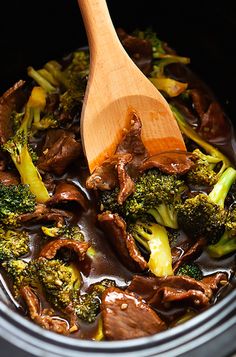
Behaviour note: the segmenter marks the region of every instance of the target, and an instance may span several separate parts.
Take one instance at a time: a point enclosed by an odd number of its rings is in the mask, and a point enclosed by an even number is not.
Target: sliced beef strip
[[[199,116],[200,120],[200,124],[197,130],[202,137],[206,140],[213,143],[215,142],[220,143],[222,137],[222,133],[224,133],[224,140],[230,139],[231,132],[231,128],[229,120],[225,114],[219,103],[215,99],[215,98],[204,91],[200,89],[193,89],[189,91],[193,102],[193,106]],[[226,133],[229,135],[226,138]]]
[[[194,155],[190,153],[186,152],[176,151],[169,151],[165,152],[162,152],[149,158],[143,162],[143,166],[142,164],[141,169],[142,171],[155,167],[159,169],[159,170],[167,174],[173,174],[171,175],[177,174],[182,175],[187,173],[194,165]]]
[[[124,203],[128,196],[130,196],[135,190],[135,185],[133,181],[126,171],[126,167],[132,159],[132,157],[129,153],[124,155],[123,154],[117,165],[118,179],[120,188],[117,200],[117,202],[121,205]]]
[[[4,154],[1,150],[0,153],[0,171],[5,171],[7,166],[7,158],[5,154],[5,152]],[[1,145],[1,141],[0,143]]]
[[[78,256],[79,260],[83,260],[90,245],[90,243],[86,242],[81,242],[69,239],[58,239],[51,241],[44,246],[41,251],[39,255],[41,257],[48,259],[53,259],[57,253],[61,248],[66,248],[74,251]]]
[[[178,259],[174,262],[173,267],[173,271],[176,272],[181,265],[189,262],[196,258],[200,255],[203,249],[206,244],[206,240],[203,238],[199,239],[192,245],[193,246],[188,247]]]
[[[142,70],[144,74],[149,75],[152,70],[152,45],[150,41],[143,39],[130,35],[127,34],[123,29],[119,28],[118,27],[117,32],[117,33],[124,47],[132,59],[138,67]]]
[[[175,303],[181,301],[186,307],[190,306],[196,308],[201,309],[209,306],[214,290],[216,290],[221,281],[227,281],[227,277],[226,274],[220,273],[212,275],[209,284],[208,280],[196,281],[195,279],[185,276],[169,276],[160,278],[152,277],[134,276],[127,290],[129,292],[133,292],[141,296],[150,305],[155,308],[160,308],[166,303]],[[211,282],[214,281],[214,284]]]
[[[4,171],[6,167],[6,163],[5,160],[0,157],[0,171]]]
[[[214,274],[212,275],[206,276],[200,281],[203,283],[208,286],[214,291],[218,289],[219,285],[223,285],[227,284],[228,280],[227,275],[224,273],[219,272],[219,273]]]
[[[126,267],[132,271],[136,272],[141,271],[147,269],[147,263],[143,257],[138,249],[132,236],[126,232],[126,224],[124,220],[117,214],[113,214],[108,212],[103,213],[98,215],[98,221],[102,230],[104,231],[114,250],[119,257],[122,262]]]
[[[124,340],[153,335],[154,334],[166,330],[166,325],[152,309],[139,297],[135,296],[135,294],[125,292],[117,288],[112,287],[105,290],[103,294],[101,307],[103,322],[103,329],[106,339],[111,340]]]
[[[56,226],[60,226],[64,225],[65,221],[65,219],[69,221],[73,218],[73,214],[67,211],[61,210],[54,208],[50,208],[43,204],[37,204],[35,211],[31,213],[27,213],[20,215],[18,219],[19,219],[20,222],[28,222],[32,221],[39,222],[55,222]]]
[[[211,98],[207,96],[204,92],[199,89],[191,89],[189,92],[191,96],[193,103],[193,107],[199,116],[201,118],[207,110],[211,102]]]
[[[23,286],[20,290],[20,294],[26,303],[31,319],[39,325],[44,328],[52,331],[59,334],[68,335],[71,329],[74,331],[78,329],[77,325],[70,326],[69,322],[53,314],[52,310],[51,313],[47,310],[42,310],[40,306],[40,301],[36,294],[32,288],[28,286]]]
[[[132,156],[132,160],[128,167],[128,171],[131,177],[134,179],[140,170],[140,167],[144,160],[148,157],[148,153],[143,143],[141,138],[141,134],[142,124],[140,119],[135,111],[130,112],[130,124],[131,122],[130,128],[124,135],[123,139],[117,147],[116,153],[121,154],[130,153]]]
[[[12,185],[16,185],[20,183],[20,181],[18,177],[13,173],[8,171],[0,171],[0,183],[1,183],[7,186]]]
[[[0,99],[0,144],[4,144],[9,138],[9,137],[13,135],[12,124],[10,120],[11,115],[13,111],[17,111],[21,109],[21,108],[25,103],[27,99],[28,94],[23,89],[23,85],[24,87],[26,81],[20,80],[4,93]]]
[[[118,146],[114,155],[110,158],[104,161],[104,162],[99,168],[98,166],[87,180],[86,184],[87,188],[91,189],[110,190],[118,186],[121,188],[118,196],[118,201],[121,205],[129,195],[133,193],[135,188],[133,178],[136,178],[140,167],[143,162],[147,157],[147,152],[141,140],[141,129],[142,125],[139,118],[135,112],[131,112],[131,125],[129,130],[124,131],[124,136],[121,142]]]
[[[74,202],[80,205],[84,210],[88,210],[88,201],[85,197],[74,184],[66,182],[67,181],[61,181],[57,184],[56,189],[54,194],[47,202],[47,206],[51,206],[60,205],[66,204],[70,202]]]
[[[231,126],[229,121],[220,105],[216,101],[211,103],[208,109],[201,117],[201,122],[200,126],[198,130],[199,134],[206,140],[212,143],[216,143],[220,144],[222,139],[226,142],[230,141],[231,131]],[[228,135],[225,134],[228,133]]]
[[[133,110],[132,114],[130,130],[126,132],[122,141],[117,147],[115,154],[104,162],[100,167],[97,167],[87,180],[86,184],[87,188],[92,189],[109,190],[113,189],[119,185],[120,189],[118,196],[118,203],[123,204],[129,195],[133,193],[135,189],[134,179],[143,171],[153,167],[157,167],[163,172],[170,174],[184,174],[192,168],[194,164],[193,160],[194,156],[190,153],[177,151],[161,153],[152,157],[148,157],[147,151],[141,139],[141,129],[142,127],[141,120]]]
[[[47,133],[42,155],[39,157],[37,165],[39,170],[45,172],[49,172],[54,173],[57,175],[61,175],[65,173],[67,167],[75,160],[79,157],[82,151],[81,145],[75,138],[74,133],[61,129],[50,129]]]
[[[56,183],[52,174],[48,173],[45,173],[43,176],[43,182],[47,189],[49,193],[50,194],[51,194],[55,191]]]
[[[105,161],[101,166],[97,167],[93,173],[88,178],[86,182],[86,187],[89,189],[98,190],[96,189],[103,190],[111,190],[115,188],[115,187],[119,185],[118,172],[116,169],[120,161],[123,162],[123,170],[125,169],[124,167],[124,163],[126,162],[130,162],[131,156],[130,154],[121,155],[117,154],[113,155],[110,159]]]

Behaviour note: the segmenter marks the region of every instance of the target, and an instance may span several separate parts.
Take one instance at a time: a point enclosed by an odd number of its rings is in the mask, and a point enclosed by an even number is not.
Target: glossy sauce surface
[[[127,286],[131,280],[133,274],[122,265],[109,243],[108,239],[98,226],[96,217],[98,212],[97,201],[96,195],[85,188],[85,182],[89,172],[83,160],[73,164],[62,177],[54,177],[55,181],[65,180],[73,183],[80,188],[89,201],[89,208],[86,212],[82,210],[80,206],[71,206],[70,209],[73,214],[73,223],[78,225],[85,236],[85,240],[90,242],[95,251],[93,256],[88,256],[83,262],[78,264],[81,274],[82,280],[81,293],[84,293],[91,284],[106,278],[115,280],[118,286],[123,287]],[[234,255],[227,256],[223,259],[211,259],[205,251],[195,260],[202,270],[204,275],[208,275],[215,272],[227,272],[230,282],[227,286],[221,288],[217,294],[213,304],[222,298],[236,287],[236,281],[233,276],[236,269]],[[3,302],[7,296],[9,306],[26,316],[26,308],[22,300],[16,301],[12,293],[12,283],[1,268],[0,292],[3,297]],[[41,232],[41,226],[37,224],[23,227],[29,231],[31,236],[31,253],[26,257],[21,257],[26,261],[37,258],[42,247],[46,241]],[[235,144],[235,138],[233,134],[228,141],[228,133],[222,133],[221,137],[214,143],[218,148],[228,155],[234,164],[236,163]],[[79,320],[80,327],[79,331],[69,336],[86,339],[94,339],[98,328],[99,314],[96,320],[92,325]],[[171,324],[183,311],[183,307],[179,306],[169,310],[165,309],[157,311],[163,319]],[[184,74],[178,69],[176,76],[177,79],[191,77],[192,83],[198,79],[190,72]],[[186,238],[183,232],[179,230],[179,235],[175,245],[176,249],[182,250],[181,244]],[[50,307],[42,293],[40,297],[43,307]],[[42,138],[35,142],[35,146],[41,147]],[[194,187],[190,188],[194,191]],[[231,127],[232,132],[234,127]]]

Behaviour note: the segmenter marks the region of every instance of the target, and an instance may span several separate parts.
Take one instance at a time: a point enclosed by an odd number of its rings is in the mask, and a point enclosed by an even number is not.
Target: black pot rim
[[[78,351],[80,356],[101,356],[113,354],[127,356],[166,356],[168,352],[168,357],[181,355],[194,350],[205,343],[211,343],[216,337],[225,333],[236,325],[236,289],[222,300],[191,320],[171,329],[152,336],[122,341],[92,341],[75,339],[60,335],[43,329],[27,319],[14,312],[2,302],[0,300],[0,335],[9,342],[18,347],[28,352],[37,356],[42,356],[46,352],[48,357],[57,356],[69,357],[78,356]],[[210,356],[208,348],[207,356]],[[230,342],[233,344],[235,339]]]

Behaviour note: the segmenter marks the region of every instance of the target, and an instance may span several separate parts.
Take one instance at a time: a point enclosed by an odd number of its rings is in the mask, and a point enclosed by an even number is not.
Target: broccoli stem
[[[25,108],[25,113],[20,127],[17,131],[14,137],[7,142],[4,146],[5,150],[6,150],[10,153],[12,160],[20,174],[22,183],[29,185],[30,190],[35,196],[37,202],[41,203],[45,203],[50,197],[46,188],[37,169],[33,163],[28,147],[28,133],[31,128],[33,120],[40,121],[40,111],[43,110],[46,104],[46,94],[43,88],[39,87],[34,87]]]
[[[37,169],[34,165],[30,155],[28,149],[27,145],[26,145],[22,147],[21,152],[19,156],[11,155],[12,159],[21,177],[21,180],[23,184],[25,184],[29,185],[30,190],[36,197],[37,202],[41,203],[45,203],[50,197],[46,188],[41,178],[41,176]]]
[[[176,229],[178,228],[177,217],[177,213],[175,209],[163,203],[156,207],[148,210],[148,213],[152,215],[156,221],[158,223],[162,225],[171,228]]]
[[[184,134],[189,138],[196,143],[202,148],[210,155],[219,159],[222,161],[222,166],[218,174],[220,176],[224,171],[227,167],[231,166],[229,159],[216,148],[207,142],[189,125],[184,118],[177,108],[170,104],[170,107],[176,119],[182,133]]]
[[[235,251],[236,249],[236,237],[231,237],[231,233],[226,230],[223,234],[219,241],[216,244],[208,246],[207,250],[210,256],[214,258],[220,258],[225,255],[229,254]]]
[[[214,203],[219,205],[220,207],[224,208],[224,205],[225,199],[232,185],[236,179],[236,170],[231,167],[228,167],[223,173],[220,177],[218,181],[214,186],[212,191],[210,192],[208,196],[210,200]]]
[[[155,275],[160,277],[169,275],[173,275],[172,264],[172,260],[171,251],[169,243],[168,236],[166,229],[162,226],[156,223],[152,223],[148,225],[146,223],[138,222],[134,226],[132,231],[134,237],[150,254],[148,265],[151,272]]]
[[[104,339],[103,326],[102,318],[100,317],[99,317],[97,326],[97,330],[94,336],[94,340],[96,341],[100,341]]]
[[[149,267],[153,274],[157,276],[162,276],[173,275],[172,264],[172,258],[167,233],[164,227],[158,225],[155,230],[156,236],[156,238],[149,241],[149,245],[151,253],[150,255],[149,262]]]
[[[42,87],[47,93],[52,93],[56,91],[56,88],[48,81],[48,77],[47,80],[42,74],[37,71],[32,67],[28,67],[27,72],[30,77],[34,79],[36,83]]]

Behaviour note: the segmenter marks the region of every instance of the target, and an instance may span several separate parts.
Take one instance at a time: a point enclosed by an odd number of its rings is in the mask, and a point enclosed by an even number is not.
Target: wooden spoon
[[[102,164],[104,160],[113,154],[124,133],[124,129],[128,129],[130,124],[130,113],[135,110],[142,122],[142,141],[151,156],[163,151],[186,150],[180,130],[167,102],[160,93],[138,68],[130,58],[121,44],[112,23],[105,0],[78,0],[88,38],[90,53],[90,72],[83,105],[81,121],[81,133],[84,150],[91,174],[96,167]]]

